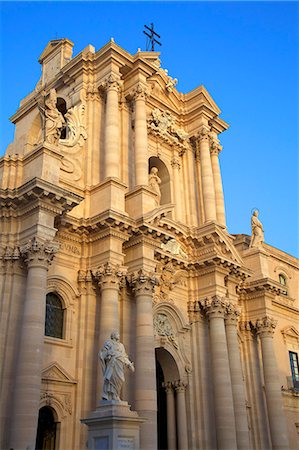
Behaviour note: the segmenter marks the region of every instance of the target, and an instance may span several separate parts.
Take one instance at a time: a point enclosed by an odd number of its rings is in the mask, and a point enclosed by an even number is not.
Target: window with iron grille
[[[45,331],[45,335],[48,336],[63,339],[64,310],[60,299],[57,295],[53,293],[49,293],[46,297],[46,308]]]

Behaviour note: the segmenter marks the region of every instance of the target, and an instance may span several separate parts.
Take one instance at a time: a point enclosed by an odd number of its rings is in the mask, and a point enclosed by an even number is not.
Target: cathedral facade
[[[255,211],[252,217],[252,235],[230,235],[226,222],[219,156],[222,149],[218,136],[229,127],[219,116],[221,111],[203,85],[184,95],[176,89],[176,81],[160,66],[159,53],[139,51],[132,56],[112,40],[97,52],[91,44],[72,58],[73,43],[66,38],[49,42],[39,59],[42,67],[41,79],[11,119],[15,126],[15,139],[0,162],[1,212],[1,284],[1,449],[81,450],[86,448],[87,426],[80,421],[96,408],[101,397],[102,375],[97,353],[112,331],[118,331],[136,372],[127,374],[121,395],[144,420],[140,429],[140,449],[197,450],[297,450],[299,437],[299,336],[298,259],[264,243],[262,225]]]

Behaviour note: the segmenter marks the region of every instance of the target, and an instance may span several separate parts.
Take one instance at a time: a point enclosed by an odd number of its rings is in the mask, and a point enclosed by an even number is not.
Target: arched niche
[[[43,133],[42,132],[42,121],[40,113],[37,113],[32,123],[28,133],[27,140],[27,150],[30,150],[35,146],[42,142]]]
[[[67,112],[67,108],[66,101],[61,97],[57,97],[57,101],[56,106],[59,112],[63,115],[63,116],[65,120],[65,115]],[[66,139],[67,137],[67,128],[66,126],[61,130],[61,134],[60,139]]]
[[[169,172],[164,162],[159,158],[155,156],[153,156],[149,158],[149,168],[148,172],[150,173],[151,169],[155,166],[158,170],[158,175],[161,180],[160,191],[161,189],[161,205],[163,204],[167,204],[171,203],[171,196],[170,179]]]

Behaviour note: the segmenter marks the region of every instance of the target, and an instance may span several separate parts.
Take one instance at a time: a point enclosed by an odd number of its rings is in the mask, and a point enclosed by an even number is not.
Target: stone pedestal
[[[88,426],[88,450],[139,450],[140,448],[139,428],[144,419],[140,418],[136,411],[130,411],[130,407],[127,402],[123,401],[101,401],[97,409],[86,418],[80,421]]]

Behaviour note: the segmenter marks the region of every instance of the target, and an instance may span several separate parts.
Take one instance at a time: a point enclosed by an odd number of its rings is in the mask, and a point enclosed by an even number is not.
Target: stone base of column
[[[128,187],[117,178],[108,178],[94,188],[93,188],[90,194],[90,216],[94,216],[104,211],[109,210],[120,212],[125,215],[125,192]]]
[[[126,212],[132,217],[138,217],[158,207],[157,199],[158,195],[151,190],[146,186],[138,186],[126,194]]]
[[[87,418],[81,419],[81,422],[88,426],[88,450],[120,450],[124,449],[131,450],[140,450],[140,426],[144,419],[139,417],[138,412],[130,410],[130,406],[127,402],[114,400],[108,401],[103,400],[95,410]]]

